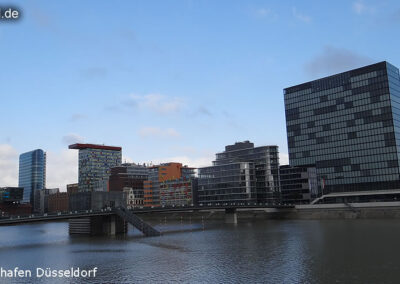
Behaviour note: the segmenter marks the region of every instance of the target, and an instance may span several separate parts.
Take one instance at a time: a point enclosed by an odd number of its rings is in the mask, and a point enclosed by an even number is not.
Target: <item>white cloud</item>
[[[62,141],[63,143],[68,145],[76,143],[82,143],[84,142],[84,138],[77,134],[71,133],[62,137]]]
[[[274,20],[278,19],[278,15],[272,9],[268,8],[259,8],[254,11],[254,15],[259,18],[265,18],[270,20]]]
[[[141,109],[150,110],[159,114],[166,114],[175,113],[180,111],[184,105],[183,100],[177,97],[168,97],[163,95],[157,94],[148,94],[146,95],[131,95],[129,101],[125,104],[136,106]]]
[[[306,23],[310,23],[312,19],[311,18],[311,17],[300,12],[295,8],[297,7],[292,7],[292,13],[295,18],[301,21]]]
[[[46,168],[46,188],[60,188],[61,191],[66,191],[66,185],[72,183],[78,183],[78,151],[65,149],[60,152],[47,151],[46,154],[47,163]]]
[[[46,152],[46,186],[49,188],[53,188],[57,187],[65,191],[66,184],[78,182],[78,152],[71,150],[64,150],[60,152],[56,152],[50,151]],[[0,186],[18,186],[19,155],[15,149],[11,145],[5,144],[0,144]]]
[[[7,144],[0,144],[0,186],[18,186],[18,169],[19,157],[17,152],[11,145]]]
[[[353,11],[357,14],[359,15],[364,14],[372,14],[375,12],[375,8],[371,6],[367,5],[362,1],[357,1],[353,3]]]
[[[78,152],[71,150],[64,150],[60,152],[56,152],[50,151],[46,152],[46,186],[50,188],[58,187],[64,191],[67,183],[76,183],[78,180]],[[19,155],[15,149],[10,145],[6,144],[2,144],[0,147],[0,186],[18,186],[18,167]]]
[[[144,127],[139,130],[139,135],[144,138],[145,137],[179,137],[180,135],[175,129],[171,128],[163,129],[156,127]]]
[[[358,54],[350,50],[345,49],[341,48],[337,48],[332,46],[325,46],[321,54],[316,56],[310,61],[305,65],[305,69],[311,76],[322,75],[328,75],[345,71],[373,63],[373,60],[367,57]]]

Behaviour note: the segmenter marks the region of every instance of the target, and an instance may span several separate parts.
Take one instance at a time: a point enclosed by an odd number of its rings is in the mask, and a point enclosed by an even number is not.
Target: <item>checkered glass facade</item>
[[[353,191],[358,191],[400,188],[399,175],[400,131],[400,85],[399,70],[386,61],[288,88],[284,89],[287,134],[290,166],[296,166],[315,165],[318,174],[322,181],[323,193]]]

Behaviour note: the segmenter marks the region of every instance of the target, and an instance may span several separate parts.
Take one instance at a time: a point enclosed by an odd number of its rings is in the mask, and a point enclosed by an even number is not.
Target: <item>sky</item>
[[[69,144],[80,142],[122,146],[123,162],[154,163],[173,161],[197,167],[210,165],[217,152],[223,152],[225,145],[250,139],[256,146],[279,145],[281,164],[288,164],[283,88],[384,60],[400,67],[399,39],[400,15],[400,2],[387,0],[377,1],[221,1],[173,1],[45,1],[12,1],[13,6],[20,11],[21,18],[13,22],[0,21],[0,121],[0,186],[18,186],[18,158],[21,153],[40,148],[47,152],[47,187],[58,187],[65,190],[65,184],[78,182],[78,152],[67,148]],[[8,7],[9,2],[0,1],[0,7]]]

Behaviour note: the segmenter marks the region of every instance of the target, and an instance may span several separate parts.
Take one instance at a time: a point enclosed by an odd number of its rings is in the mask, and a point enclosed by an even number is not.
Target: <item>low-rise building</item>
[[[144,206],[149,207],[154,207],[164,205],[175,205],[174,202],[179,202],[179,204],[193,204],[193,196],[196,189],[194,187],[195,184],[191,180],[195,178],[195,169],[187,166],[184,166],[180,163],[171,162],[150,167],[149,180],[144,181]],[[188,194],[188,189],[191,192]]]
[[[30,203],[23,204],[19,203],[23,200],[23,193],[24,189],[21,187],[0,187],[0,217],[4,217],[14,215],[26,215],[32,213],[32,207]]]
[[[40,214],[48,213],[48,203],[49,205],[48,199],[49,195],[59,193],[59,188],[53,188],[51,189],[47,188],[40,190],[36,190],[34,194],[34,200],[33,211],[36,213],[42,213]]]
[[[58,192],[54,194],[50,194],[48,197],[48,211],[49,213],[54,212],[61,212],[68,211],[69,209],[69,194],[66,192]]]
[[[149,172],[149,168],[144,165],[140,165],[133,163],[125,163],[120,166],[111,169],[111,174],[109,178],[109,188],[110,192],[124,192],[126,196],[127,208],[131,209],[137,207],[144,206],[144,183],[148,178]]]
[[[125,163],[120,166],[115,167],[111,168],[111,174],[109,178],[109,191],[123,191],[124,188],[143,189],[143,181],[148,179],[149,172],[149,168],[145,165],[141,165],[133,163]]]
[[[74,194],[78,192],[78,183],[73,183],[75,184],[67,184],[67,192],[69,195]]]
[[[317,197],[318,193],[318,188],[319,184],[315,167],[294,167],[287,165],[283,165],[285,166],[280,166],[280,173],[281,195],[282,201],[283,203],[302,204],[308,204],[313,199]]]
[[[28,215],[32,213],[32,207],[30,203],[0,203],[0,216],[2,217],[6,217],[15,215],[20,216],[24,215]]]
[[[187,179],[187,178],[183,177],[183,178],[172,180],[167,180],[160,183],[160,204],[165,206],[169,206],[190,205],[194,204],[194,197],[193,199],[194,191],[194,186],[193,177]]]
[[[24,189],[21,187],[0,187],[0,203],[7,203],[18,202],[22,201],[23,197],[23,193]]]
[[[137,189],[135,190],[131,188],[124,188],[123,192],[125,193],[126,199],[126,207],[129,209],[133,209],[137,207],[143,207],[144,205],[144,194],[143,189],[139,190]]]
[[[69,210],[75,211],[90,210],[98,210],[103,209],[109,207],[111,208],[116,207],[126,207],[126,195],[122,192],[114,192],[94,191],[91,192],[80,192],[69,196]]]
[[[256,191],[256,187],[255,168],[254,163],[248,162],[236,162],[238,163],[233,163],[208,167],[200,168],[199,173],[198,200],[199,204],[217,203],[224,202],[257,202]]]

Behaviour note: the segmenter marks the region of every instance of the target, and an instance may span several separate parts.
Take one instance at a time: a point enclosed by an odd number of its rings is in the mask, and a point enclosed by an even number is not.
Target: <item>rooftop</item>
[[[114,146],[110,146],[95,144],[85,144],[77,143],[75,144],[69,145],[69,149],[80,149],[78,150],[85,149],[96,149],[109,150],[120,151],[123,149],[120,147]]]
[[[385,61],[382,61],[377,63],[376,63],[358,68],[353,69],[328,76],[314,80],[289,87],[284,89],[284,93],[289,93],[297,91],[308,88],[311,88],[313,83],[324,80],[334,78],[334,77],[342,75],[346,73],[350,73],[350,76],[355,76],[368,72],[375,70],[378,68],[385,68],[387,63],[389,62]]]

